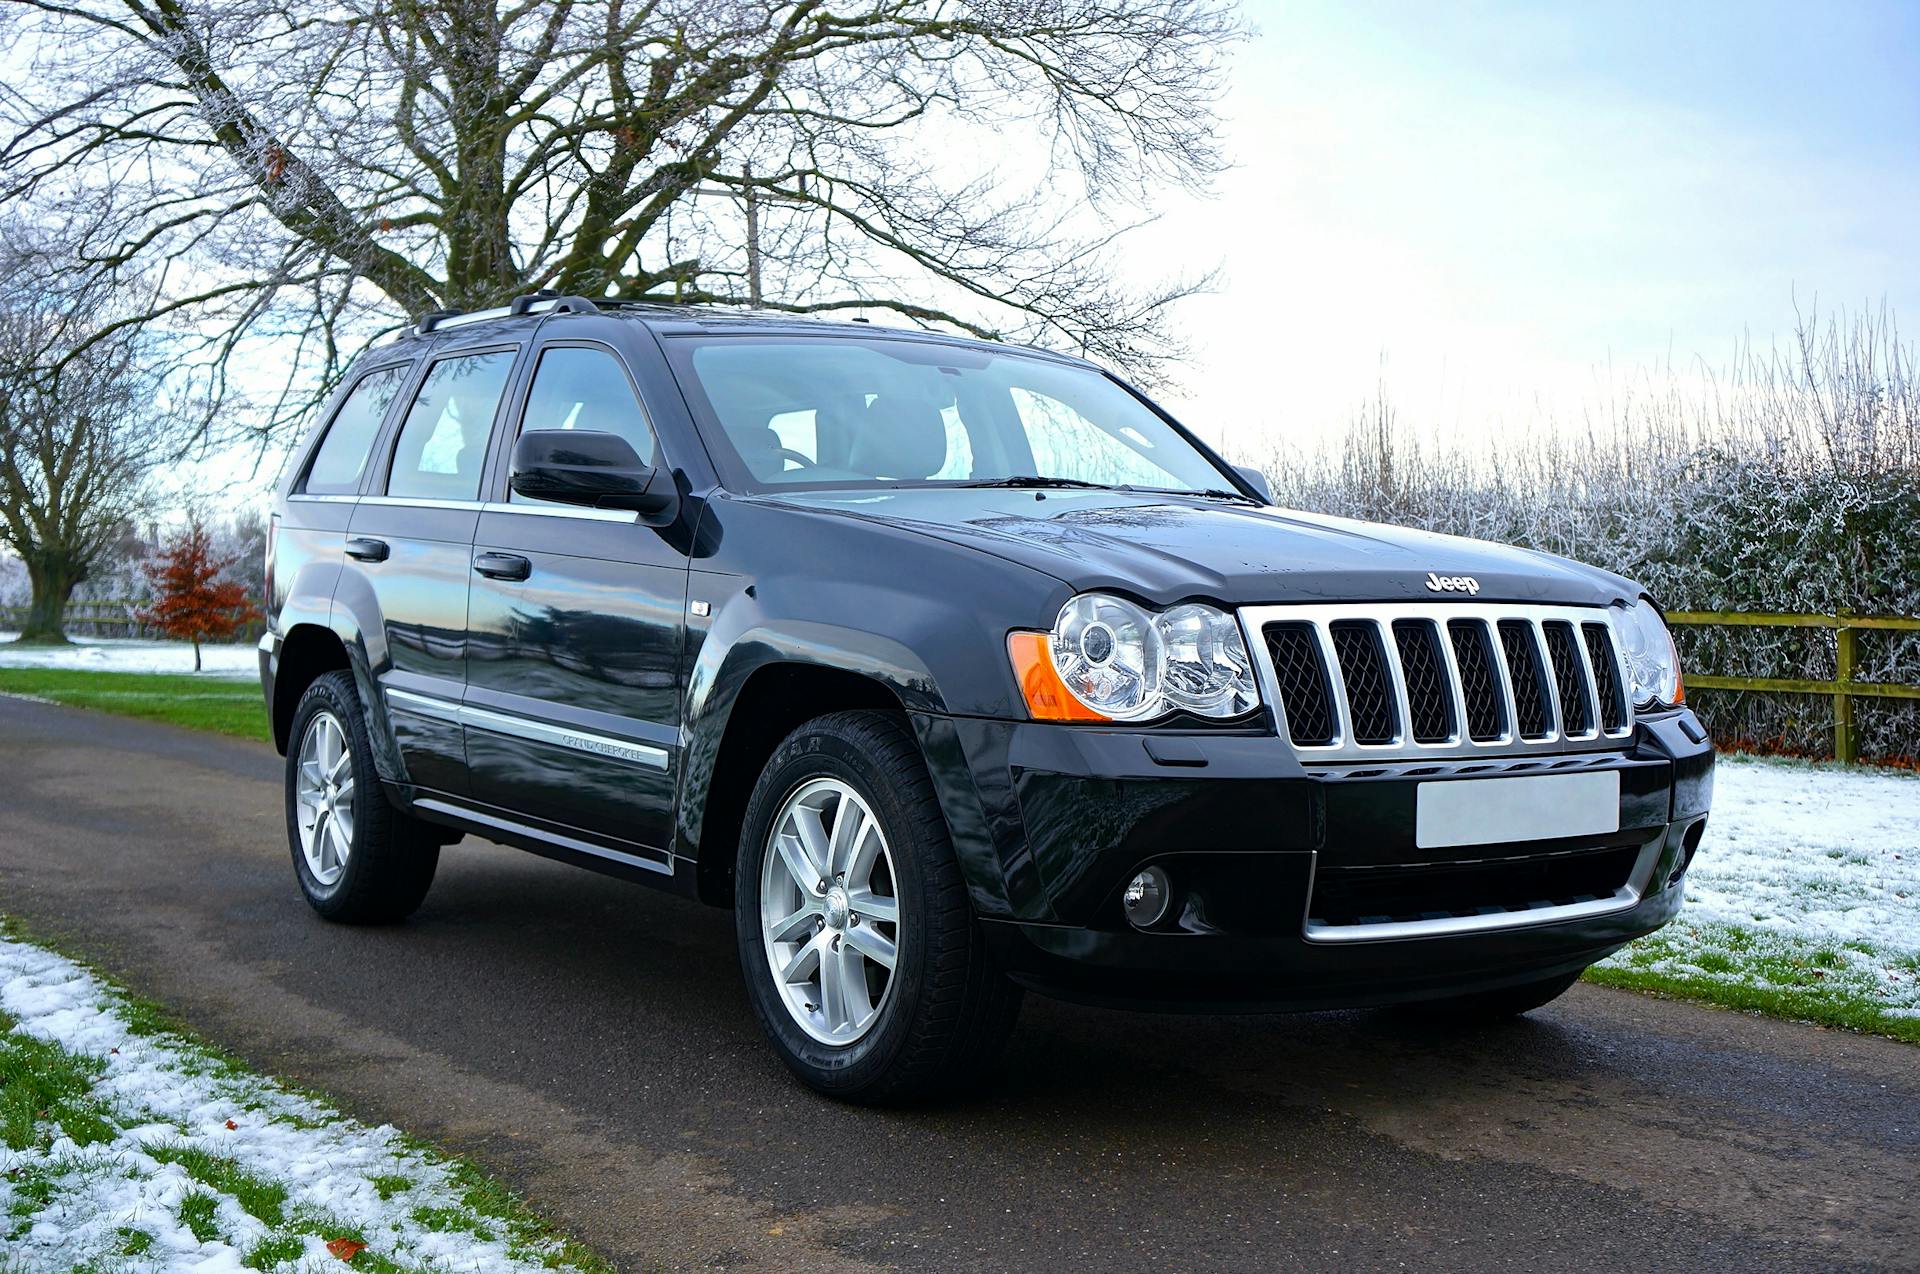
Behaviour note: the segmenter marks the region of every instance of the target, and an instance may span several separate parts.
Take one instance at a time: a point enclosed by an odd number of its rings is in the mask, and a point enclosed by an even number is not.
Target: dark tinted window
[[[376,433],[405,376],[406,366],[395,366],[370,373],[356,383],[331,422],[310,467],[302,490],[312,494],[356,494]]]
[[[552,347],[540,354],[523,415],[522,430],[587,430],[617,434],[627,440],[643,463],[654,463],[654,437],[622,365],[609,350],[583,347]],[[527,503],[527,497],[513,493],[510,500]]]
[[[386,493],[396,497],[457,500],[477,500],[492,422],[516,354],[509,350],[444,358],[434,363],[407,415],[397,442]]]

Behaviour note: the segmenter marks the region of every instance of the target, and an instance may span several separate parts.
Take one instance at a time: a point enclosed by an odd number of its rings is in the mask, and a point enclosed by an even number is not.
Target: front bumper
[[[1530,757],[1493,765],[1471,760],[1304,768],[1285,741],[1271,736],[1158,733],[926,717],[916,721],[984,927],[999,961],[1016,980],[1045,993],[1086,1001],[1195,1011],[1350,1007],[1452,995],[1539,980],[1583,967],[1673,918],[1681,903],[1680,878],[1704,827],[1711,799],[1712,751],[1696,719],[1684,711],[1643,719],[1622,749],[1597,755]],[[1569,768],[1619,772],[1619,832],[1538,842],[1421,851],[1414,842],[1416,792],[1420,782],[1543,773]],[[1459,882],[1463,872],[1501,880],[1505,873],[1567,863],[1614,865],[1626,879],[1586,888],[1581,899],[1416,914],[1328,917],[1345,882],[1399,879],[1399,910],[1431,880]],[[1175,903],[1167,921],[1147,932],[1130,925],[1120,900],[1126,880],[1149,863],[1163,867],[1174,882]]]

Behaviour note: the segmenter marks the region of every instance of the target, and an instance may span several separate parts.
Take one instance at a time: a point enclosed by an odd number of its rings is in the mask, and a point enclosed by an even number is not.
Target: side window
[[[492,422],[515,357],[513,350],[443,358],[433,364],[400,429],[386,493],[398,497],[420,499],[477,500]]]
[[[557,346],[543,350],[535,370],[523,415],[522,430],[555,430],[574,429],[613,433],[626,439],[644,464],[655,463],[655,439],[622,365],[611,352],[599,348]],[[512,492],[508,499],[520,503],[538,502]]]
[[[402,383],[407,367],[402,365],[371,372],[356,383],[333,418],[310,466],[302,490],[311,494],[356,494],[378,429]]]
[[[1142,453],[1154,445],[1145,435],[1125,425],[1118,434],[1108,431],[1060,400],[1016,386],[1010,392],[1040,474],[1068,474],[1110,484],[1164,485],[1177,482],[1175,476]]]

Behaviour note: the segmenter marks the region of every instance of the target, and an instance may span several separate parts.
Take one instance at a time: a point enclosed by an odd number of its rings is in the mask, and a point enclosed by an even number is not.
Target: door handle
[[[527,579],[531,572],[531,564],[528,558],[519,555],[495,552],[482,552],[474,558],[473,569],[484,576],[497,579],[518,581]]]
[[[358,560],[373,562],[386,561],[390,555],[390,546],[382,540],[369,538],[353,538],[347,540],[344,547],[347,555]]]

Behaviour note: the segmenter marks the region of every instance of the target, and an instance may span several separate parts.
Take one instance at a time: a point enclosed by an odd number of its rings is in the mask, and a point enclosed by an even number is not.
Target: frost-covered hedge
[[[1745,354],[1724,377],[1690,381],[1677,375],[1620,397],[1577,429],[1560,422],[1493,442],[1422,442],[1383,399],[1372,403],[1337,444],[1304,454],[1281,446],[1244,459],[1266,470],[1283,505],[1525,545],[1605,566],[1637,579],[1669,610],[1729,610],[1920,615],[1920,385],[1911,378],[1911,351],[1886,315],[1803,326],[1789,349]],[[1828,680],[1835,674],[1835,636],[1825,629],[1676,629],[1685,667],[1701,673]],[[1832,751],[1832,700],[1822,697],[1700,691],[1689,698],[1722,740],[1819,755]],[[1862,756],[1920,756],[1920,702],[1855,699]],[[1920,684],[1920,635],[1870,631],[1859,637],[1857,679]]]

